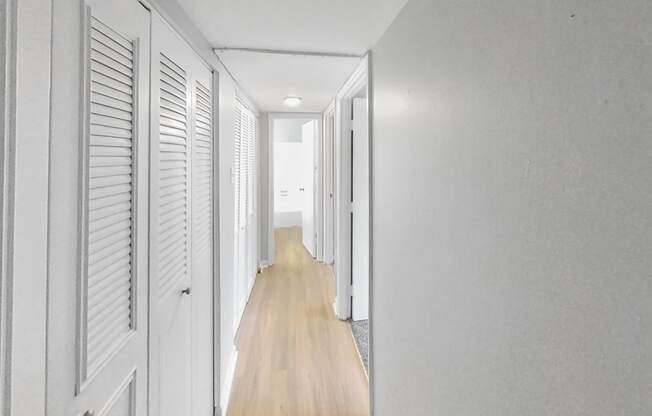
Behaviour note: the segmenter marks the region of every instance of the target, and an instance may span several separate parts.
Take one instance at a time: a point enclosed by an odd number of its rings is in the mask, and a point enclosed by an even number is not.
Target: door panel
[[[306,123],[302,127],[302,142],[303,150],[302,159],[304,166],[302,177],[303,181],[303,195],[302,226],[303,244],[314,258],[316,253],[315,240],[314,207],[314,148],[316,129],[316,121],[311,121]]]
[[[352,191],[353,199],[352,231],[353,235],[352,242],[352,281],[353,285],[352,316],[355,321],[368,319],[369,277],[369,243],[370,239],[369,220],[369,156],[367,102],[365,98],[353,98],[353,148],[352,161],[353,187]]]
[[[214,191],[214,179],[213,112],[212,73],[206,68],[199,67],[193,72],[194,80],[193,100],[194,106],[192,180],[192,287],[194,292],[192,301],[193,307],[193,353],[192,367],[193,377],[192,414],[198,416],[212,416],[213,408],[213,342],[214,336],[213,319],[214,303],[213,305],[215,275],[214,274]]]
[[[190,209],[189,138],[190,101],[188,68],[183,62],[188,59],[185,45],[159,17],[154,17],[152,23],[152,61],[151,124],[150,211],[150,228],[152,244],[150,256],[152,274],[151,311],[151,384],[152,392],[150,405],[152,414],[175,416],[190,413],[191,375],[190,361],[191,341],[191,292],[182,292],[190,287],[190,234],[189,221]]]
[[[188,45],[159,18],[154,16],[152,24],[152,110],[150,220],[153,245],[149,254],[154,285],[151,306],[151,366],[152,394],[150,398],[151,413],[162,416],[201,415],[210,416],[213,408],[213,214],[213,142],[212,74]]]
[[[324,263],[331,264],[334,260],[334,235],[335,237],[334,218],[335,209],[334,200],[334,191],[335,193],[334,182],[335,178],[334,171],[334,122],[334,115],[329,115],[326,117],[325,130],[325,156],[324,172],[325,180],[325,208],[324,212],[325,222],[324,240],[325,238],[324,257]]]
[[[121,0],[110,2],[88,0],[83,15],[84,61],[82,99],[84,120],[79,151],[79,234],[77,251],[78,275],[75,288],[70,288],[70,275],[61,280],[55,271],[51,275],[48,349],[56,359],[49,361],[48,414],[66,416],[93,412],[97,415],[138,415],[147,413],[147,272],[148,182],[147,178],[149,67],[149,12],[136,2]],[[53,244],[50,254],[63,263],[66,250]],[[56,182],[51,187],[69,192],[71,184]]]

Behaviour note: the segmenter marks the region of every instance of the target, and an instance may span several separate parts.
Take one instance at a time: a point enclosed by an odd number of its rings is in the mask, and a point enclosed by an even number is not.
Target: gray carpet
[[[369,331],[368,328],[368,320],[363,320],[359,321],[351,321],[351,325],[353,334],[364,365],[367,372],[368,372]]]

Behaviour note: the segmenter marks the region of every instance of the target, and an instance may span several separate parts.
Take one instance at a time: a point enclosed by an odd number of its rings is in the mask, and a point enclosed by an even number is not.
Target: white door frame
[[[351,101],[354,96],[366,88],[367,102],[367,110],[369,122],[369,143],[371,143],[372,134],[371,123],[371,93],[369,71],[369,55],[367,55],[337,95],[335,106],[335,161],[336,181],[335,204],[336,208],[335,217],[335,242],[336,246],[335,255],[336,294],[334,307],[337,317],[342,320],[348,320],[351,316],[351,225],[350,218],[352,210],[350,197],[351,193],[351,150],[346,139],[351,133]],[[371,232],[370,230],[369,261],[371,265]],[[371,276],[370,278],[370,309],[371,307]],[[371,183],[369,193],[371,202],[372,195]],[[371,231],[371,211],[369,217]]]
[[[370,415],[374,414],[374,347],[373,282],[373,146],[373,105],[374,99],[371,60],[371,52],[368,52],[354,73],[345,84],[337,95],[335,102],[335,235],[334,243],[335,247],[336,298],[334,307],[337,317],[341,319],[349,319],[351,315],[350,283],[351,279],[351,261],[350,254],[351,234],[350,221],[343,221],[344,218],[348,219],[351,213],[350,194],[350,177],[342,174],[343,163],[351,163],[349,158],[342,158],[347,155],[342,148],[342,138],[344,134],[350,134],[351,126],[350,114],[351,108],[350,103],[352,98],[364,88],[366,88],[367,104],[369,155],[369,330],[369,355],[368,366],[370,409]],[[349,117],[344,116],[349,113]]]
[[[269,266],[275,263],[274,221],[274,121],[280,119],[311,119],[317,121],[317,133],[318,143],[322,142],[322,113],[298,113],[277,112],[275,113],[269,113],[268,120],[268,148],[267,159],[268,170],[267,174],[269,183],[265,184],[268,188],[267,197],[268,195],[268,216],[269,220],[267,225],[268,233],[267,249]],[[315,212],[315,221],[320,221],[321,209],[320,212]],[[319,150],[320,145],[317,145],[314,149]],[[316,185],[315,192],[318,192]],[[317,242],[320,238],[319,234]],[[321,157],[321,154],[316,157]]]
[[[218,71],[212,70],[212,82],[213,126],[213,182],[214,186],[213,193],[213,292],[214,299],[213,304],[213,393],[213,405],[214,409],[218,409],[214,414],[221,414],[220,401],[221,389],[221,379],[220,375],[221,367],[221,307],[220,248],[220,164],[219,140],[220,122],[219,114],[220,102],[219,75]]]
[[[0,299],[3,309],[0,314],[0,412],[15,415],[44,415],[46,403],[46,353],[48,205],[49,168],[51,59],[53,3],[36,0],[6,0],[0,6],[0,49],[2,53],[0,59],[0,101],[3,114],[0,119],[2,174],[1,224]]]

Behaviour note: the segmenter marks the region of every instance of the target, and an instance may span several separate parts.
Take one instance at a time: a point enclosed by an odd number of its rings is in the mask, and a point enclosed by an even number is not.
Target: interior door
[[[302,179],[303,185],[300,190],[303,194],[302,227],[302,239],[304,245],[313,258],[316,254],[315,239],[314,208],[314,176],[315,172],[314,153],[316,130],[316,121],[312,120],[302,125],[302,156],[303,166]]]
[[[368,319],[369,279],[369,244],[370,240],[369,219],[369,148],[367,102],[366,98],[353,98],[352,169],[352,192],[353,200],[352,231],[353,235],[352,242],[352,282],[353,286],[352,315],[354,321]]]
[[[205,394],[197,391],[199,379],[207,377],[204,372],[197,374],[199,359],[208,359],[205,371],[212,368],[212,359],[206,356],[206,346],[203,342],[212,338],[212,307],[206,303],[212,294],[212,230],[207,222],[212,212],[210,176],[212,161],[207,159],[210,152],[207,115],[210,111],[205,101],[210,85],[210,74],[193,51],[169,26],[156,16],[152,20],[152,58],[150,190],[150,230],[152,243],[150,251],[150,267],[152,275],[151,299],[150,374],[152,393],[150,397],[151,415],[174,416],[206,413],[198,409],[206,403],[193,402],[193,398]],[[207,334],[198,334],[206,328]]]
[[[57,224],[68,221],[67,212],[77,212],[77,224],[70,224],[53,236],[53,241],[64,240],[66,244],[50,244],[51,255],[57,260],[51,263],[49,285],[48,360],[48,414],[54,416],[87,415],[147,415],[148,264],[148,182],[147,178],[149,126],[149,89],[150,13],[137,2],[129,0],[86,0],[82,18],[83,48],[81,136],[80,145],[64,160],[54,160],[53,164],[68,163],[78,170],[78,182],[71,178],[55,177],[51,185],[59,199],[50,221]],[[71,243],[76,239],[66,234],[66,229],[78,230],[78,244]]]
[[[325,130],[325,156],[324,170],[325,182],[325,215],[325,242],[324,263],[331,264],[334,260],[334,235],[335,237],[334,218],[335,209],[334,200],[334,158],[334,130],[335,126],[334,121],[334,115],[329,115],[326,117]]]
[[[216,293],[214,285],[217,277],[214,273],[215,256],[215,198],[215,159],[213,135],[213,101],[212,72],[198,61],[192,71],[193,132],[192,151],[192,255],[192,274],[193,338],[192,363],[193,385],[192,394],[193,416],[213,416],[213,379],[214,305],[213,300]]]

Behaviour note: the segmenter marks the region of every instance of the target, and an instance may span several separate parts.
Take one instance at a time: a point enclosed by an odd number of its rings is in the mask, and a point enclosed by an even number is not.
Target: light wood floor
[[[301,243],[301,228],[286,228],[276,230],[276,264],[258,276],[236,340],[239,357],[227,416],[369,416],[368,381],[354,345],[349,324],[338,320],[333,313],[334,282],[329,268],[313,260]]]

